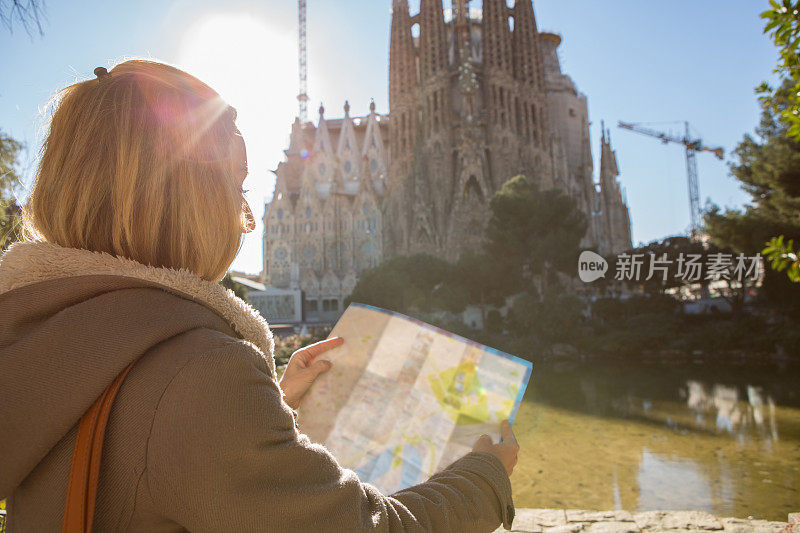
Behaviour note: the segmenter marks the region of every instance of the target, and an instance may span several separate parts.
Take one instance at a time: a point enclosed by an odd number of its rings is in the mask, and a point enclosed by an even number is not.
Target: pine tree
[[[0,131],[0,251],[4,250],[12,243],[20,239],[21,235],[21,210],[16,199],[16,193],[19,188],[20,178],[17,171],[20,153],[23,148],[22,144]]]
[[[730,209],[723,211],[716,205],[710,206],[705,215],[706,230],[717,245],[750,255],[764,252],[768,242],[777,236],[783,236],[785,241],[800,242],[800,143],[787,135],[791,125],[782,119],[782,110],[792,105],[786,95],[792,86],[787,80],[781,89],[783,95],[769,104],[764,103],[760,123],[756,130],[757,138],[747,134],[735,150],[736,162],[731,164],[731,173],[751,197],[750,203],[742,210]],[[775,276],[769,271],[765,281],[765,289],[770,296],[783,300],[788,297],[800,304],[800,290],[785,287],[786,275]]]

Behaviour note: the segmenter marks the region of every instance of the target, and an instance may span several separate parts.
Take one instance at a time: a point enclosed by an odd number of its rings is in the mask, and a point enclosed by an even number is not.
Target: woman
[[[72,85],[60,93],[24,218],[29,238],[10,247],[0,261],[0,498],[8,497],[9,531],[59,531],[78,421],[122,369],[137,359],[115,399],[105,436],[94,524],[97,531],[490,531],[502,523],[509,528],[514,514],[509,480],[518,449],[506,422],[501,445],[481,436],[473,451],[420,485],[386,496],[341,467],[325,448],[311,442],[297,429],[292,411],[325,363],[312,363],[314,355],[342,341],[335,338],[294,353],[280,384],[276,379],[271,331],[261,315],[218,284],[237,253],[243,234],[256,226],[240,188],[247,172],[244,142],[235,125],[236,113],[210,88],[185,72],[161,63],[136,60],[95,71],[97,78]]]

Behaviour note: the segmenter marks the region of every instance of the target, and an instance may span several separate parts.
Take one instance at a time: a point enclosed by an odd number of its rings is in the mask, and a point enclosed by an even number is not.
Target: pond
[[[703,510],[719,515],[786,521],[788,512],[800,512],[800,361],[743,358],[695,357],[687,355],[639,359],[591,358],[535,362],[533,376],[513,427],[522,451],[512,479],[516,507],[552,508],[649,510],[672,509]]]

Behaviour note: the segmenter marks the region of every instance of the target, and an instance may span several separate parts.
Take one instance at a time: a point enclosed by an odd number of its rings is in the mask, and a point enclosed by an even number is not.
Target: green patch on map
[[[458,425],[468,425],[486,422],[490,419],[488,398],[485,390],[481,385],[474,360],[467,360],[456,366],[436,374],[429,375],[428,380],[434,395],[439,404]]]
[[[393,450],[392,454],[393,456],[391,468],[393,469],[398,468],[402,465],[403,459],[403,454],[402,456],[403,449],[403,445],[397,445]]]

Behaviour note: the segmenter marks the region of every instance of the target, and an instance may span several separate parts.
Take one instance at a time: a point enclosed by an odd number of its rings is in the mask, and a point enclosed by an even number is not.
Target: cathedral
[[[445,13],[441,0],[420,0],[420,11],[412,16],[407,0],[393,0],[389,54],[389,115],[378,115],[372,102],[368,116],[352,118],[346,101],[343,118],[327,119],[321,105],[317,124],[295,120],[284,160],[277,166],[274,198],[265,206],[262,280],[271,287],[302,290],[309,315],[324,319],[338,316],[344,299],[352,292],[360,273],[393,256],[426,253],[454,261],[464,248],[479,250],[484,228],[490,216],[489,200],[507,179],[522,173],[543,189],[559,188],[573,197],[590,222],[582,245],[608,255],[631,247],[630,217],[609,135],[603,128],[600,150],[599,183],[595,183],[587,99],[561,69],[558,53],[561,37],[537,30],[532,0],[517,0],[510,9],[505,0],[483,0],[481,9],[469,8],[469,0],[454,0],[452,13]]]

